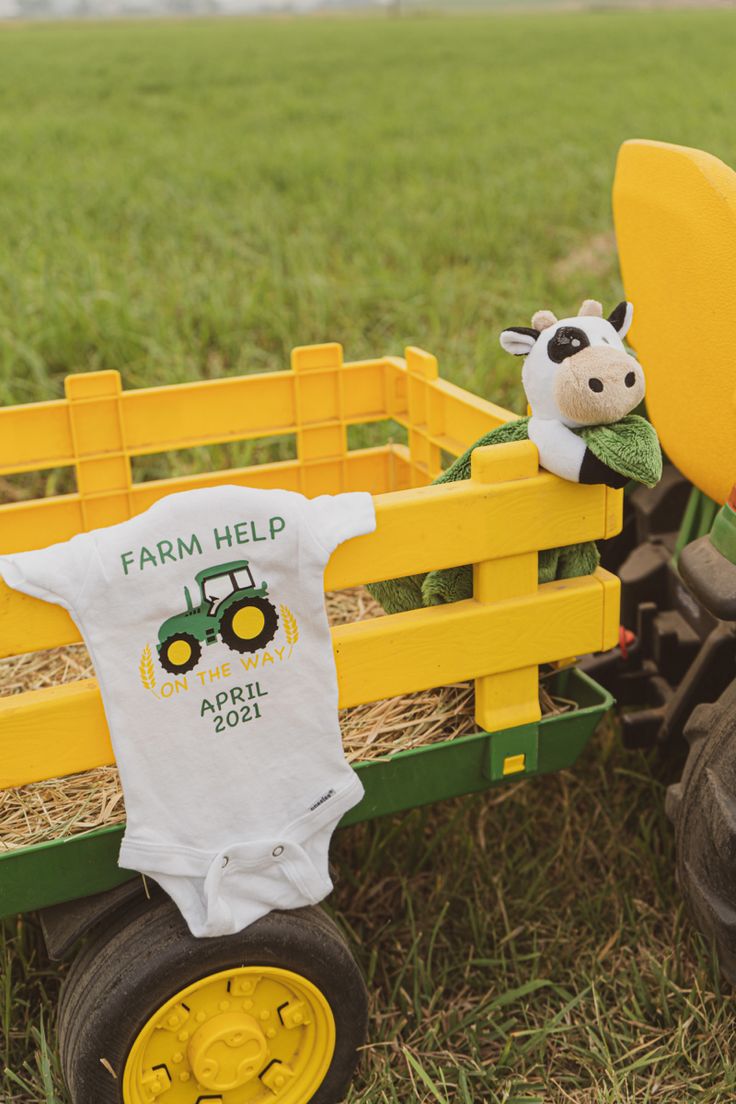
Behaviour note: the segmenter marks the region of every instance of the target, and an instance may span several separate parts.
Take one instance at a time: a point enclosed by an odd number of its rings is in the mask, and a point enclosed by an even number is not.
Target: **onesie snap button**
[[[273,849],[272,853],[273,857],[278,857],[282,855],[284,851],[284,845],[278,845]]]

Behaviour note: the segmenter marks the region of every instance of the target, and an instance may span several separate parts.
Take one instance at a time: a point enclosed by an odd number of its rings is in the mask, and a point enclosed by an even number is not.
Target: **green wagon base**
[[[539,722],[491,733],[481,732],[397,753],[389,758],[355,765],[365,789],[365,798],[342,819],[342,827],[449,798],[482,791],[504,781],[548,773],[571,766],[579,756],[604,713],[614,704],[612,696],[582,671],[571,669],[556,675],[549,689],[577,703],[576,711],[543,717]],[[83,834],[21,848],[0,855],[0,917],[29,911],[109,890],[139,875],[116,866],[124,825],[116,825]],[[504,764],[519,763],[518,756],[524,756],[522,772],[504,775]]]

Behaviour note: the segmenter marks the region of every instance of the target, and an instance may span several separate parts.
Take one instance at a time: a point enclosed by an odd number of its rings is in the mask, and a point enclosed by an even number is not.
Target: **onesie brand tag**
[[[335,790],[332,788],[325,793],[313,804],[309,807],[309,811],[313,811],[330,799],[335,794]]]

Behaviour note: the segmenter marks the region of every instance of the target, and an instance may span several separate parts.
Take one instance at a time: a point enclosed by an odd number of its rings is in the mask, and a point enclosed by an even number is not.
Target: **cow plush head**
[[[501,345],[508,352],[526,357],[522,374],[523,384],[532,414],[541,419],[558,420],[571,428],[616,422],[632,411],[644,397],[645,387],[643,371],[638,363],[624,348],[623,340],[631,325],[633,310],[631,303],[623,301],[604,320],[601,304],[593,300],[585,300],[577,316],[558,320],[551,311],[539,311],[532,317],[532,327],[510,327],[500,334]]]

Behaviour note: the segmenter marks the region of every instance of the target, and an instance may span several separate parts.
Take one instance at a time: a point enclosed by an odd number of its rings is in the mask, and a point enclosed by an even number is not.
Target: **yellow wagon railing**
[[[602,569],[587,577],[537,585],[537,554],[540,549],[611,536],[621,528],[622,493],[605,487],[571,484],[538,470],[536,448],[527,441],[476,450],[469,481],[428,486],[442,466],[442,452],[457,456],[484,433],[514,415],[439,378],[434,356],[411,348],[406,355],[344,364],[339,344],[296,348],[290,371],[129,391],[122,390],[118,373],[110,371],[68,376],[63,400],[0,409],[0,475],[74,466],[77,492],[0,506],[0,552],[45,546],[83,531],[124,521],[170,492],[225,483],[293,489],[310,496],[359,489],[375,494],[377,530],[336,550],[324,576],[328,590],[464,563],[474,563],[474,599],[333,628],[341,707],[474,678],[478,726],[490,732],[539,719],[538,665],[614,645],[618,636],[619,580]],[[89,679],[0,699],[0,788],[75,773],[114,761],[96,680]],[[196,446],[294,434],[296,460],[134,483],[130,458]],[[0,658],[79,641],[77,629],[64,610],[11,591],[0,581]],[[406,428],[409,443],[349,450],[347,426],[391,419]]]

